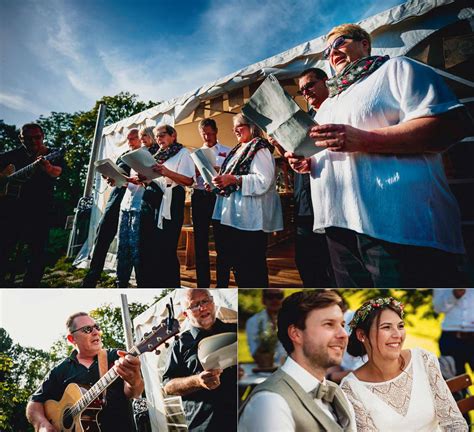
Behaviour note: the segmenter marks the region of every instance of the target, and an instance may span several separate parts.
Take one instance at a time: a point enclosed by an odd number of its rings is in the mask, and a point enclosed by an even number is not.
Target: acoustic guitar
[[[63,156],[65,152],[65,148],[61,148],[46,155],[41,159],[36,160],[30,164],[16,171],[12,165],[7,166],[0,174],[0,198],[6,196],[11,196],[16,198],[20,198],[22,185],[31,178],[42,159],[49,161],[53,161]]]
[[[46,417],[54,426],[59,432],[100,432],[100,427],[97,418],[102,408],[103,404],[100,397],[104,390],[110,385],[119,377],[114,368],[112,367],[89,390],[77,384],[72,383],[67,386],[60,401],[49,400],[44,403],[44,409]],[[152,332],[144,335],[146,336],[126,354],[138,356],[145,352],[151,352],[163,344],[168,345],[166,341],[179,333],[180,330],[178,321],[174,317],[173,307],[171,302],[171,306],[167,305],[169,316],[161,322],[159,326],[152,328]]]

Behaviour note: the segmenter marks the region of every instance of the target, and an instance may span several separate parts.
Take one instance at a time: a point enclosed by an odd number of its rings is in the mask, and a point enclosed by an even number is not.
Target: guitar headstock
[[[164,343],[167,345],[167,341],[171,338],[175,336],[180,332],[180,328],[179,323],[176,319],[172,318],[166,318],[157,326],[152,327],[152,331],[150,333],[146,333],[144,337],[131,351],[138,351],[138,354],[141,354],[145,352],[152,352],[157,348]]]

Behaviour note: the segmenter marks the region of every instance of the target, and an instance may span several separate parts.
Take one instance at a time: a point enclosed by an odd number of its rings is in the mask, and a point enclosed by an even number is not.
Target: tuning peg
[[[146,332],[144,335],[145,338],[149,337],[151,333],[150,332]]]
[[[157,326],[152,326],[152,331],[155,331],[159,328]]]
[[[166,348],[169,348],[169,343],[167,342],[164,344]]]
[[[161,353],[161,352],[158,348],[156,351],[155,349],[155,354],[158,355],[162,354]]]

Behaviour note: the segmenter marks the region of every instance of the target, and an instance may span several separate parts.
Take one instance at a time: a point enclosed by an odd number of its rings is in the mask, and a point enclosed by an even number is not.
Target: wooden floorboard
[[[267,256],[267,260],[269,272],[269,277],[270,287],[289,288],[297,288],[303,286],[294,262],[294,243],[291,241],[286,241],[268,249]],[[181,265],[181,284],[185,287],[196,287],[196,274],[195,269],[191,269],[187,270],[184,264],[185,260],[185,251],[183,249],[178,251],[178,254]],[[211,286],[215,287],[216,283],[215,265],[216,255],[212,249],[210,253],[211,271]],[[231,273],[230,287],[236,287],[235,281]]]

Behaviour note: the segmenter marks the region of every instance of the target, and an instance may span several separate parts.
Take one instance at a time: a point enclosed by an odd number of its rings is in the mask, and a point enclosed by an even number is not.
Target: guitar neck
[[[71,409],[71,414],[74,416],[80,413],[85,409],[104,392],[104,390],[114,382],[119,376],[113,366],[108,372],[103,375],[74,405]],[[135,346],[128,354],[135,356],[140,353],[135,352]]]

